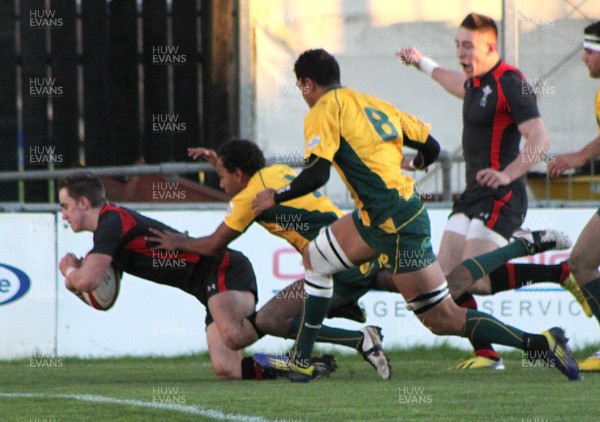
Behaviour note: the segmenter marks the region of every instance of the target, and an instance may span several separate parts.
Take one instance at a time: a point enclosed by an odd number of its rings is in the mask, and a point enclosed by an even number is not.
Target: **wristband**
[[[71,266],[71,267],[68,268],[65,272],[65,278],[68,279],[72,272],[76,270],[76,268]]]
[[[430,77],[432,77],[433,72],[435,68],[439,67],[439,64],[429,57],[425,56],[423,56],[419,61],[419,69],[425,73]]]

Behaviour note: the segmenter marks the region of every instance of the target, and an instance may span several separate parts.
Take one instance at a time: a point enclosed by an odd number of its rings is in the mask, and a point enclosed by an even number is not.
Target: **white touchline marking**
[[[0,393],[0,398],[45,398],[68,399],[87,402],[114,404],[174,411],[203,416],[213,419],[219,420],[252,422],[269,422],[268,419],[256,416],[250,416],[232,413],[224,413],[218,410],[205,408],[197,406],[188,406],[179,404],[146,402],[137,400],[119,399],[104,396],[90,395],[60,394],[24,393]]]

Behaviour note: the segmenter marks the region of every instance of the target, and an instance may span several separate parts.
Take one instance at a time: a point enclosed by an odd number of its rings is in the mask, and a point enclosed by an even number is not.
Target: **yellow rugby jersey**
[[[394,106],[384,101],[348,88],[336,87],[324,94],[310,110],[305,119],[304,125],[306,145],[306,158],[313,154],[332,162],[348,188],[355,203],[360,211],[363,223],[368,226],[372,225],[379,226],[403,208],[403,204],[414,194],[414,180],[401,172],[402,150],[403,144],[410,141],[424,143],[429,135],[430,127],[416,118],[400,111]]]
[[[600,87],[597,92],[597,94],[595,98],[595,106],[596,116],[598,128],[598,132],[600,133]]]
[[[288,166],[276,164],[261,169],[250,179],[248,185],[231,199],[224,223],[230,228],[239,232],[244,232],[255,220],[269,231],[269,232],[286,240],[300,253],[312,239],[317,236],[320,228],[330,224],[343,215],[342,211],[333,204],[327,197],[316,192],[278,204],[270,210],[265,211],[255,218],[252,208],[252,202],[258,193],[267,188],[279,189],[289,184],[298,174]]]

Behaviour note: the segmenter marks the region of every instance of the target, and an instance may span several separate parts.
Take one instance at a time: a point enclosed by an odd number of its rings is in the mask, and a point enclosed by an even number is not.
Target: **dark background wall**
[[[237,134],[237,2],[230,0],[145,0],[139,3],[134,0],[86,0],[79,4],[74,0],[14,0],[0,3],[0,171],[122,165],[187,160],[186,146],[204,146],[214,148]],[[28,203],[48,201],[48,182],[27,182],[20,193]],[[18,182],[0,183],[0,201],[15,201],[20,198]]]

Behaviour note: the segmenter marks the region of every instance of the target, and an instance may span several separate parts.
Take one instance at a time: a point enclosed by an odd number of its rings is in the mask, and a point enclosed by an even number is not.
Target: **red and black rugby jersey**
[[[482,169],[491,168],[501,171],[517,158],[520,152],[519,146],[521,135],[518,129],[518,125],[533,118],[539,117],[535,93],[523,76],[516,68],[507,64],[500,60],[492,69],[481,77],[468,80],[464,83],[466,92],[463,105],[463,129],[462,144],[466,167],[467,190],[472,189],[479,190],[484,188],[478,185],[475,179],[477,172]],[[514,182],[522,183],[522,179]]]
[[[97,228],[94,232],[93,238],[94,244],[92,250],[88,253],[98,253],[113,256],[113,263],[118,269],[147,280],[180,288],[189,293],[196,293],[198,281],[193,279],[194,270],[203,257],[199,255],[179,251],[151,250],[151,245],[143,237],[152,235],[148,229],[152,227],[159,230],[177,231],[159,221],[149,218],[129,209],[108,204],[101,209]]]

